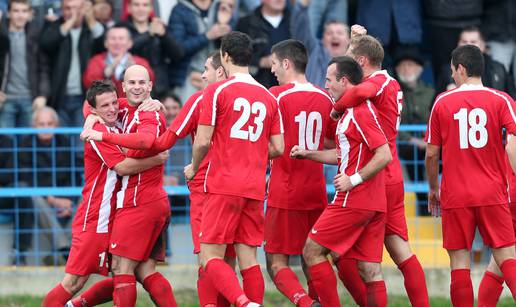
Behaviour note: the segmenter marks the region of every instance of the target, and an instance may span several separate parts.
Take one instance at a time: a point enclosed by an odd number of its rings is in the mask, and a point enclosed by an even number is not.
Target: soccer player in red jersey
[[[162,155],[138,160],[127,157],[118,146],[91,140],[85,144],[84,152],[85,168],[85,185],[82,192],[83,203],[78,207],[72,226],[72,245],[65,269],[66,273],[63,281],[48,293],[43,302],[43,306],[64,306],[70,298],[82,288],[91,274],[107,275],[109,268],[109,262],[110,256],[108,252],[110,235],[112,230],[116,201],[116,194],[120,189],[121,183],[117,176],[136,174],[149,168],[162,164],[166,161],[167,155]],[[103,120],[104,124],[97,123],[94,127],[95,130],[108,133],[119,133],[116,123],[119,106],[114,85],[108,81],[94,81],[86,95],[91,113],[95,114]],[[94,289],[81,296],[80,306],[100,304],[111,300],[113,289],[113,280],[110,278],[98,283]]]
[[[326,185],[322,164],[308,160],[290,159],[289,150],[296,145],[308,150],[323,150],[325,142],[332,144],[334,149],[335,122],[330,117],[333,101],[327,92],[309,83],[304,75],[308,59],[305,47],[301,42],[294,40],[286,40],[272,46],[272,70],[281,85],[269,89],[277,98],[284,125],[284,140],[287,150],[272,163],[268,189],[267,210],[265,220],[265,247],[268,272],[279,291],[297,306],[310,306],[318,299],[312,288],[312,297],[307,294],[301,285],[295,273],[288,267],[289,255],[301,255],[310,229],[327,205]],[[311,282],[303,260],[303,266],[310,288]]]
[[[515,238],[513,224],[509,207],[507,180],[502,133],[503,127],[510,136],[516,134],[516,119],[511,99],[507,94],[482,86],[481,76],[484,65],[482,53],[476,46],[467,45],[456,48],[452,53],[451,62],[452,76],[459,88],[440,94],[436,99],[430,115],[427,131],[426,167],[429,184],[428,205],[429,211],[436,215],[442,214],[443,244],[450,257],[451,275],[451,301],[454,306],[473,306],[474,300],[470,272],[470,250],[477,226],[485,244],[491,247],[495,261],[503,274],[503,277],[516,300],[516,255],[514,246]],[[516,167],[516,143],[510,140],[506,148],[510,164]],[[442,179],[439,187],[439,158],[442,150]]]
[[[372,37],[364,34],[365,29],[355,24],[352,28],[352,39],[347,54],[356,60],[363,69],[365,78],[361,84],[348,91],[335,103],[334,108],[337,112],[342,112],[345,108],[355,106],[368,99],[374,104],[378,111],[379,122],[387,138],[393,159],[386,169],[387,219],[384,244],[390,256],[400,270],[404,277],[406,290],[412,306],[429,306],[428,295],[424,271],[416,255],[412,253],[408,240],[408,232],[404,209],[404,189],[402,171],[396,148],[396,140],[401,117],[402,103],[402,92],[397,81],[390,76],[385,70],[381,70],[381,66],[384,56],[384,51],[379,41]],[[339,275],[346,287],[360,306],[365,306],[365,287],[360,278],[356,268],[355,260],[343,257],[337,260]]]
[[[229,77],[227,80],[211,84],[203,91],[202,110],[192,151],[192,163],[184,168],[187,180],[193,179],[203,159],[209,159],[204,182],[204,189],[207,194],[203,208],[200,237],[201,247],[200,258],[204,269],[218,290],[235,306],[258,306],[263,303],[264,283],[260,267],[256,259],[256,249],[263,241],[263,203],[265,195],[265,178],[268,159],[282,155],[284,147],[280,114],[275,97],[265,88],[251,77],[248,70],[252,54],[251,39],[241,32],[231,32],[221,39],[221,54],[222,64]],[[234,243],[243,280],[243,291],[233,270],[223,259],[227,244]]]
[[[152,147],[153,150],[162,151],[170,149],[175,143],[178,138],[183,138],[190,135],[194,142],[199,119],[202,99],[202,91],[198,91],[189,98],[181,109],[177,116],[168,128],[166,132],[155,141]],[[208,164],[208,159],[204,159],[200,166],[198,171],[193,179],[187,182],[190,192],[190,223],[195,255],[200,253],[200,240],[199,236],[200,232],[202,216],[202,206],[207,195],[204,191],[204,180]],[[197,287],[199,300],[201,307],[212,307],[216,306],[220,307],[229,306],[229,302],[221,295],[218,295],[218,292],[210,280],[206,275],[204,270],[201,265],[199,268]],[[211,53],[206,60],[202,77],[206,85],[227,79],[226,72],[222,66],[220,52],[218,50]],[[234,247],[228,246],[225,257],[225,261],[233,267],[235,266],[235,256]]]
[[[164,306],[176,306],[176,304],[170,284],[155,268],[157,261],[165,261],[165,237],[170,215],[170,207],[168,201],[167,194],[163,188],[163,164],[135,175],[123,177],[121,190],[117,195],[117,209],[110,242],[110,252],[113,256],[113,267],[115,291],[113,296],[114,302],[117,306],[134,306],[136,299],[136,274],[157,305]],[[156,152],[150,149],[156,138],[164,132],[166,126],[163,114],[159,112],[139,111],[138,107],[141,103],[150,100],[150,93],[152,89],[152,83],[145,67],[138,65],[133,65],[125,71],[123,86],[128,100],[120,100],[121,108],[119,116],[124,134],[115,135],[91,131],[82,134],[89,139],[110,143],[129,148],[148,149],[143,151],[130,150],[126,153],[130,157],[143,157],[152,155]]]
[[[327,256],[331,252],[357,260],[360,273],[366,284],[368,306],[387,306],[387,294],[381,271],[381,265],[386,215],[385,172],[380,172],[392,159],[387,140],[381,128],[373,105],[368,102],[346,110],[337,127],[335,139],[337,144],[337,149],[322,151],[301,149],[296,145],[291,151],[291,156],[311,159],[323,163],[339,165],[339,172],[334,180],[336,192],[333,202],[327,206],[311,230],[305,245],[303,254],[322,306],[340,306],[335,275]],[[328,67],[326,77],[326,87],[334,99],[339,99],[343,93],[360,83],[363,76],[360,65],[348,56],[333,58]]]

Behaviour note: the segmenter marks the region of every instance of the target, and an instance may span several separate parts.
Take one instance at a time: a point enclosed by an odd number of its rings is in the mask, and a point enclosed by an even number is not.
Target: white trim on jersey
[[[156,119],[158,123],[157,127],[156,128],[156,138],[158,138],[160,134],[160,130],[161,124],[159,113],[155,111]]]
[[[128,133],[132,127],[133,125],[138,124],[140,123],[139,118],[139,112],[137,109],[134,113],[133,119],[131,121],[128,125],[128,126],[124,128],[124,133]]]
[[[211,164],[211,160],[208,164],[208,165],[205,176],[204,181],[203,188],[205,193],[207,193],[207,181],[208,175],[210,168]]]
[[[100,174],[104,169],[104,165],[102,165],[96,178],[91,189],[88,201],[88,203],[85,215],[83,226],[83,231],[87,230],[86,229],[87,219],[89,211],[93,193],[95,189],[97,183],[98,177],[99,179]]]
[[[359,133],[360,133],[367,145],[368,147],[369,145],[369,144],[366,137],[365,138],[365,133],[364,135],[363,131],[356,120],[354,116],[352,116],[352,120],[356,127]]]
[[[138,188],[140,184],[141,178],[141,173],[138,173],[138,181],[134,189],[133,202],[134,206],[137,206],[136,202],[137,196]]]
[[[378,120],[378,118],[375,113],[372,107],[372,104],[370,100],[366,100],[366,104],[369,110],[373,116],[375,122],[380,130],[384,133],[382,128]]]
[[[294,85],[295,86],[279,94],[277,98],[278,102],[285,96],[290,94],[293,93],[301,91],[311,92],[315,92],[321,94],[326,97],[329,101],[329,102],[333,104],[333,99],[326,93],[312,84],[310,83],[303,83],[293,82]]]
[[[198,104],[201,100],[203,97],[202,93],[194,102],[188,112],[186,116],[180,126],[176,132],[176,136],[177,134],[179,136],[181,132],[189,121],[192,115],[194,110],[196,109]]]
[[[106,169],[107,173],[106,174],[106,182],[104,186],[102,201],[99,210],[98,215],[97,230],[96,228],[97,233],[108,233],[109,218],[111,213],[111,201],[115,188],[117,181],[117,175],[115,171],[110,169]]]
[[[362,152],[363,143],[360,143],[359,146],[359,151],[357,160],[355,169],[355,173],[358,173],[358,169],[360,162],[360,160]],[[346,192],[346,194],[345,199],[344,199],[342,207],[345,207],[350,193],[353,190],[350,190]]]
[[[125,198],[125,192],[127,188],[129,179],[129,176],[123,176],[122,181],[122,186],[119,192],[117,192],[117,203],[116,208],[123,208],[123,206]]]
[[[376,94],[375,96],[379,96],[383,91],[388,84],[392,81],[395,81],[395,79],[390,76],[386,70],[379,70],[370,75],[370,77],[373,77],[377,75],[382,75],[387,78],[386,79],[386,80],[382,85],[380,89]]]

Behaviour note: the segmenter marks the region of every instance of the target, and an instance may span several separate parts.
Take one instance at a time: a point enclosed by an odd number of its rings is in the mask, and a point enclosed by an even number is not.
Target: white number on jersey
[[[459,126],[460,149],[467,149],[470,145],[475,148],[480,148],[484,147],[487,143],[488,139],[488,132],[486,128],[487,120],[487,116],[484,110],[480,108],[476,108],[471,110],[468,116],[468,112],[466,108],[461,108],[458,112],[454,114],[454,120],[458,120]]]
[[[99,254],[100,261],[99,266],[99,268],[102,268],[104,265],[105,264],[107,268],[107,261],[105,261],[106,259],[106,252],[103,252]]]
[[[397,103],[398,113],[396,126],[396,130],[399,130],[400,125],[401,121],[401,115],[403,106],[402,101],[403,97],[403,93],[402,91],[398,91],[397,96],[397,100],[396,98]]]
[[[260,137],[263,130],[263,122],[266,116],[266,106],[261,102],[255,102],[251,105],[247,99],[243,98],[237,98],[234,103],[233,110],[236,111],[242,111],[241,115],[231,128],[230,137],[239,139],[248,140],[252,142],[256,142]],[[248,125],[247,129],[243,129],[249,120],[251,113],[256,116],[254,120],[255,127]]]
[[[298,142],[298,146],[302,149],[317,150],[318,148],[322,131],[322,115],[318,112],[310,112],[307,119],[306,111],[301,111],[295,118],[294,116],[295,122],[299,124]]]

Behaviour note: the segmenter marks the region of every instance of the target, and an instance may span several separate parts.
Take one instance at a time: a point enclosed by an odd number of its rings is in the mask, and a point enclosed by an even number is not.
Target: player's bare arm
[[[122,161],[115,166],[114,169],[119,176],[124,176],[137,174],[158,165],[164,164],[167,160],[169,156],[168,151],[164,151],[157,155],[151,157],[140,159],[127,158]]]
[[[439,192],[439,183],[438,181],[439,169],[440,147],[436,145],[431,144],[427,144],[425,163],[429,186],[428,203],[428,211],[435,216],[439,216],[440,203]]]
[[[334,184],[336,191],[343,192],[349,191],[351,189],[374,176],[389,164],[392,160],[392,156],[387,142],[374,150],[374,155],[368,163],[361,169],[356,173],[350,176],[349,176],[344,173],[340,173],[335,176],[334,180]]]
[[[506,146],[506,150],[511,167],[514,173],[515,172],[516,174],[516,138],[513,134],[508,137],[508,141]]]
[[[318,151],[302,149],[297,145],[293,146],[290,152],[290,157],[298,159],[308,159],[317,162],[325,164],[338,165],[337,153],[336,149]]]
[[[187,180],[192,180],[199,168],[200,164],[207,154],[210,147],[211,141],[214,131],[214,126],[199,125],[194,143],[192,147],[192,162],[189,166],[185,167],[185,176]]]
[[[277,135],[271,135],[269,142],[268,154],[268,158],[271,159],[278,157],[282,155],[284,151],[284,139],[283,134],[279,134]]]

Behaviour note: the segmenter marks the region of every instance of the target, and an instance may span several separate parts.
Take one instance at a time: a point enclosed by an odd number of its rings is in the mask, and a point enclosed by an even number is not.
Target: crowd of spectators
[[[426,124],[431,106],[436,95],[455,86],[450,76],[450,52],[459,44],[475,44],[485,53],[486,63],[483,80],[486,85],[505,91],[515,98],[516,57],[516,0],[239,0],[0,0],[0,127],[81,126],[83,121],[82,108],[86,88],[96,79],[110,79],[116,84],[119,96],[124,96],[121,86],[122,76],[127,67],[135,63],[148,67],[154,84],[153,96],[163,102],[167,111],[167,125],[171,122],[188,97],[204,85],[201,76],[207,55],[219,46],[221,37],[233,30],[245,32],[251,37],[254,49],[251,74],[267,88],[278,83],[271,71],[270,49],[275,43],[290,38],[298,39],[306,45],[309,55],[307,79],[317,85],[324,88],[326,66],[331,58],[345,54],[350,41],[349,24],[358,23],[367,28],[369,34],[379,38],[387,53],[383,66],[399,81],[404,93],[402,124]],[[0,152],[0,163],[13,168],[13,161],[25,169],[52,168],[73,169],[83,163],[75,156],[49,156],[44,147],[73,147],[75,142],[62,135],[40,134],[18,140],[17,147],[39,148],[36,154],[22,151],[15,153]],[[19,218],[21,227],[28,227],[36,222],[49,227],[66,226],[70,219],[71,206],[78,200],[48,196],[2,200],[3,208],[12,206],[41,208],[39,217],[22,212]],[[60,178],[41,172],[36,175],[29,172],[17,177],[16,186],[81,186],[80,175],[63,172],[67,178]],[[424,158],[425,145],[421,134],[400,133],[400,157],[408,161]],[[406,164],[410,180],[424,181],[423,164]],[[167,185],[180,185],[185,183],[180,173],[168,172],[166,180]],[[0,187],[14,186],[14,174],[0,173]],[[30,237],[22,234],[15,249],[22,252],[30,247]],[[7,135],[0,135],[0,143],[13,148],[13,138]],[[53,236],[53,249],[65,249],[59,242],[66,240]],[[186,157],[175,155],[172,162],[182,166]],[[41,117],[49,120],[42,124]]]

